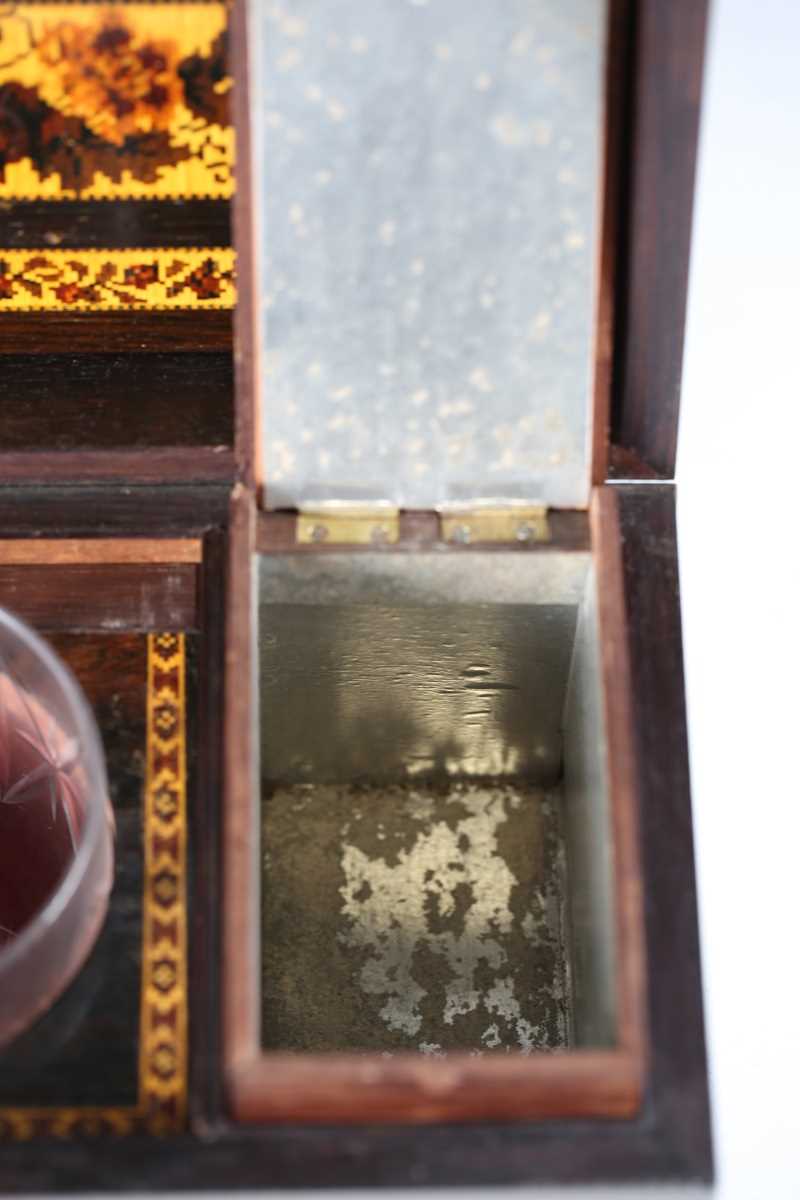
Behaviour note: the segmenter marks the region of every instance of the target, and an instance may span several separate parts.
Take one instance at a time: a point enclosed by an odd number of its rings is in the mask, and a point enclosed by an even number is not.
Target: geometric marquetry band
[[[161,634],[148,637],[147,726],[148,730],[145,799],[144,869],[148,885],[144,895],[139,1077],[139,1110],[151,1132],[167,1132],[182,1129],[186,1114],[188,1067],[188,1031],[186,869],[187,864],[185,650],[182,634]]]
[[[193,248],[176,249],[72,250],[0,250],[0,311],[66,311],[218,309],[232,309],[235,303],[234,252],[231,248]]]
[[[187,898],[186,699],[184,635],[168,633],[148,636],[146,766],[144,797],[144,845],[142,951],[137,1105],[128,1107],[0,1108],[0,1139],[25,1140],[37,1136],[62,1137],[143,1132],[162,1135],[185,1128],[188,1088]]]

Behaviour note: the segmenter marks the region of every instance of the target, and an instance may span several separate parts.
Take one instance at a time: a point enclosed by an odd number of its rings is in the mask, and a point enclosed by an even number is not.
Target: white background
[[[695,828],[699,869],[702,944],[720,1195],[726,1200],[800,1198],[800,772],[798,545],[800,451],[800,4],[795,0],[719,0],[713,13],[696,207],[678,466],[679,538]]]
[[[693,788],[718,1180],[716,1194],[722,1200],[800,1200],[800,713],[798,481],[800,466],[800,0],[716,0],[709,43],[693,255],[678,472],[679,529]],[[614,1196],[687,1197],[686,1190],[614,1189],[591,1190],[593,1200]],[[566,1190],[513,1189],[541,1200],[586,1194]],[[454,1194],[416,1191],[415,1200]],[[460,1191],[464,1198],[499,1193]]]

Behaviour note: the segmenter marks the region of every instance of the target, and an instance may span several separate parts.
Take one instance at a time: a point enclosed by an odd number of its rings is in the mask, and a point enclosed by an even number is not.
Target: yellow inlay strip
[[[230,80],[225,42],[226,6],[221,3],[27,4],[5,4],[0,11],[0,85],[7,85],[2,96],[2,115],[11,134],[4,149],[4,165],[0,170],[0,199],[94,199],[198,197],[229,198],[233,191],[234,138],[229,111]]]
[[[155,1133],[181,1129],[186,1113],[188,1069],[187,941],[186,916],[186,815],[185,647],[182,635],[161,634],[148,637],[147,740],[147,779],[145,795],[145,876],[148,882],[145,893],[140,1034],[139,1107],[149,1119],[148,1126]]]
[[[185,1126],[188,1090],[188,1016],[186,874],[187,865],[185,637],[178,634],[148,635],[147,668],[147,741],[144,807],[144,859],[138,1103],[130,1107],[0,1108],[0,1139],[25,1140],[38,1136],[64,1137],[106,1134],[124,1135],[143,1130],[158,1134],[180,1130]]]
[[[0,542],[0,565],[31,565],[142,564],[194,564],[202,562],[202,542],[195,538],[164,539],[130,538],[36,539],[11,539]]]
[[[235,252],[229,248],[192,248],[174,249],[74,250],[0,250],[0,311],[92,311],[126,309],[177,310],[182,309],[231,309],[235,303]]]

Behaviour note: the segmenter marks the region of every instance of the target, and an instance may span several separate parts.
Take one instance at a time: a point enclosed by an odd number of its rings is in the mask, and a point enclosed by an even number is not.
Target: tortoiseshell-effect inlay
[[[230,78],[227,65],[226,6],[221,3],[8,4],[0,9],[0,199],[230,198],[233,191],[233,134],[229,110]]]

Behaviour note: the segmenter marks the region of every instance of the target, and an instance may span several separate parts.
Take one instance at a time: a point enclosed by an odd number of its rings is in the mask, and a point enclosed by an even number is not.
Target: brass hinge
[[[550,534],[546,506],[522,505],[490,506],[467,509],[449,509],[441,513],[442,536],[445,541],[460,544],[495,542],[529,543],[550,541]]]
[[[399,536],[399,514],[397,509],[389,505],[372,507],[362,506],[336,506],[301,511],[297,516],[296,541],[302,544],[340,545],[370,545],[377,546],[397,543]]]

